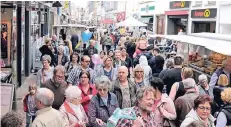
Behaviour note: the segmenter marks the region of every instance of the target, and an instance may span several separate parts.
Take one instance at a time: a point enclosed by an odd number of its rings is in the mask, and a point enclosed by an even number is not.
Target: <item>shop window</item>
[[[216,5],[216,1],[207,1],[207,5]]]
[[[195,7],[202,6],[203,1],[193,1],[193,6]]]

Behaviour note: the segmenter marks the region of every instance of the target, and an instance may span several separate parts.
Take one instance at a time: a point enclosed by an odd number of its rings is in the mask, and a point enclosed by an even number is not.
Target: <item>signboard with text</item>
[[[1,83],[0,87],[1,91],[1,117],[7,113],[8,112],[12,110],[13,97],[14,91],[14,86],[13,84],[9,84]]]
[[[170,9],[176,9],[185,8],[189,8],[189,6],[190,2],[188,1],[171,1],[170,4]]]
[[[191,18],[216,18],[217,14],[217,9],[215,8],[209,8],[211,9],[206,9],[192,10],[191,13]]]

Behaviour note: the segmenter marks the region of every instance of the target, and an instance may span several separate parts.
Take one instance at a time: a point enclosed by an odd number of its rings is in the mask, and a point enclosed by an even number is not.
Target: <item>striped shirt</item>
[[[85,70],[80,66],[79,67],[73,68],[70,73],[68,77],[67,82],[72,84],[73,85],[78,85],[80,82],[80,77],[79,76],[82,70]],[[94,72],[91,68],[87,68],[85,71],[89,72],[90,74],[90,79],[91,77],[90,82],[91,83],[93,84],[94,82],[94,76],[95,78],[94,73]]]

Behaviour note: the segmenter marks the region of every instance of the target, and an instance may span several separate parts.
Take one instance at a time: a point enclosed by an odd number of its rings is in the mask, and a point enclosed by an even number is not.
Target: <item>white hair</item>
[[[82,91],[78,88],[80,87],[74,86],[69,86],[65,91],[65,95],[68,100],[71,100],[72,99],[81,97]]]
[[[54,94],[50,89],[46,88],[39,88],[36,92],[35,98],[43,103],[43,105],[48,107],[52,105],[54,101]]]
[[[208,81],[208,79],[206,75],[202,74],[198,77],[199,83],[200,83]]]

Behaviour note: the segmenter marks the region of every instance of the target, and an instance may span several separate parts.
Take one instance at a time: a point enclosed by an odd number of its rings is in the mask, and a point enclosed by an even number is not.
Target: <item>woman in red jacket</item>
[[[82,98],[81,103],[86,113],[88,112],[88,106],[92,97],[97,94],[97,91],[93,84],[90,84],[89,79],[90,81],[90,76],[89,72],[85,71],[82,71],[79,76],[81,81],[80,80],[80,84],[78,86],[82,92],[81,97],[82,95]]]

